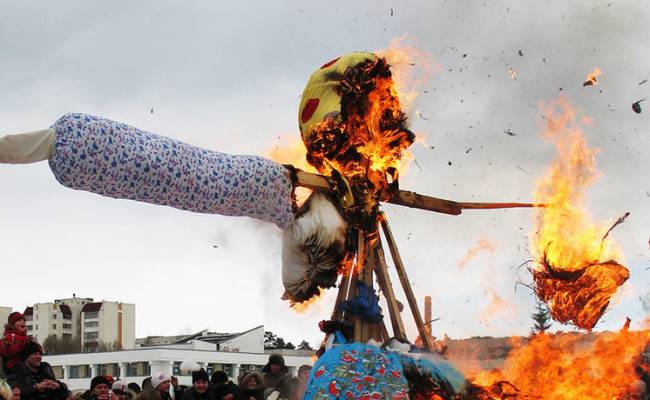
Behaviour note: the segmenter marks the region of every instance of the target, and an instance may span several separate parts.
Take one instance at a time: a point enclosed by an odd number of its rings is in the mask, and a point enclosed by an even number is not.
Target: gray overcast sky
[[[298,99],[312,70],[347,51],[385,49],[392,39],[405,35],[440,67],[423,87],[414,107],[423,117],[412,116],[412,128],[426,137],[427,146],[416,144],[411,150],[418,162],[401,181],[402,187],[439,197],[473,201],[523,201],[531,199],[534,182],[552,158],[555,150],[539,138],[539,104],[564,94],[580,114],[594,119],[584,130],[590,145],[601,149],[597,160],[602,176],[589,192],[589,209],[597,221],[612,220],[629,210],[631,217],[612,234],[622,247],[631,276],[597,329],[615,329],[630,315],[636,328],[646,316],[641,299],[648,294],[650,256],[648,246],[650,211],[648,112],[633,114],[630,104],[649,95],[650,62],[648,25],[650,3],[642,1],[406,1],[308,2],[110,1],[0,1],[0,134],[43,129],[67,111],[100,115],[190,143],[228,153],[262,154],[297,141]],[[136,303],[137,335],[176,334],[207,328],[218,331],[239,331],[261,324],[289,340],[321,341],[316,322],[329,316],[334,290],[307,312],[298,316],[281,299],[280,231],[272,225],[248,219],[197,214],[65,189],[56,182],[45,162],[26,166],[0,165],[0,261],[4,275],[0,303],[20,310],[27,305],[73,295]],[[514,268],[529,257],[527,236],[531,228],[531,214],[528,210],[470,211],[456,217],[386,206],[417,297],[433,295],[434,334],[456,336],[527,334],[534,302],[529,290],[514,290],[516,280],[530,281],[530,275]],[[495,245],[495,252],[482,252],[460,270],[457,263],[483,237]],[[603,70],[598,86],[582,88],[583,79],[596,66]],[[492,313],[494,293],[508,305]],[[508,68],[517,71],[517,81],[510,79]],[[412,338],[415,325],[405,316]],[[518,136],[503,134],[508,128]]]

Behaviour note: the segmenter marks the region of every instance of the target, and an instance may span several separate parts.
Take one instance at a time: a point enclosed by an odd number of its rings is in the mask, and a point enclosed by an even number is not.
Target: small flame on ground
[[[462,269],[466,266],[468,262],[475,258],[480,252],[486,252],[494,254],[496,250],[496,246],[488,237],[483,237],[471,248],[467,252],[458,264],[458,268]]]
[[[601,75],[601,71],[599,68],[595,67],[592,73],[588,74],[583,85],[584,86],[589,86],[596,85],[598,84],[597,77]]]

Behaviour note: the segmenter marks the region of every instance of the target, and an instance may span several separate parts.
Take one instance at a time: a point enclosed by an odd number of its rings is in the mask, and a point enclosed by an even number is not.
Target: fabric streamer
[[[67,114],[55,122],[49,131],[39,134],[10,135],[0,139],[0,162],[13,163],[33,162],[48,158],[50,167],[57,180],[66,187],[88,191],[113,198],[128,199],[173,207],[194,212],[238,216],[246,216],[274,223],[283,230],[293,222],[292,182],[289,171],[282,165],[259,156],[230,155],[204,149],[104,118],[81,114]],[[53,145],[49,144],[52,130],[56,136]],[[50,149],[43,149],[45,143]]]

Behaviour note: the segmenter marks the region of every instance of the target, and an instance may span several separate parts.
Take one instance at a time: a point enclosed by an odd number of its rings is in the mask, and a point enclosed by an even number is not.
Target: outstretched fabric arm
[[[66,114],[51,126],[55,133],[55,141],[49,160],[50,167],[57,180],[66,187],[88,191],[109,197],[127,199],[174,207],[195,212],[220,214],[230,216],[247,216],[271,222],[284,230],[293,220],[292,197],[292,183],[289,171],[282,165],[258,156],[230,155],[200,148],[103,118],[82,114]]]

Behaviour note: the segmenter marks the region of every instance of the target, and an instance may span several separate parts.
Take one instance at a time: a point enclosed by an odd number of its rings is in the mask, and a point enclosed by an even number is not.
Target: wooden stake
[[[403,340],[407,339],[401,315],[387,268],[385,256],[380,238],[378,238],[379,243],[375,250],[375,256],[377,261],[375,265],[375,271],[380,288],[386,299],[388,306],[388,310],[391,321],[393,335],[399,339]]]
[[[365,232],[359,229],[358,233],[357,262],[355,270],[356,281],[363,280],[364,271],[366,262],[366,246],[367,244],[366,239]],[[362,325],[364,323],[358,318],[354,318],[354,342],[362,342],[363,329]],[[355,291],[350,291],[350,297],[356,296],[357,290],[357,286],[355,283],[354,287]]]
[[[380,220],[389,248],[392,257],[402,286],[406,296],[422,342],[426,350],[432,352],[434,347],[432,338],[428,335],[426,330],[413,292],[395,241],[389,226],[388,225],[386,217],[383,212],[380,215]]]
[[[339,306],[347,297],[350,281],[350,276],[342,275],[341,280],[339,284],[339,289],[335,303],[334,308],[331,320],[342,321],[342,312],[339,308]]]

